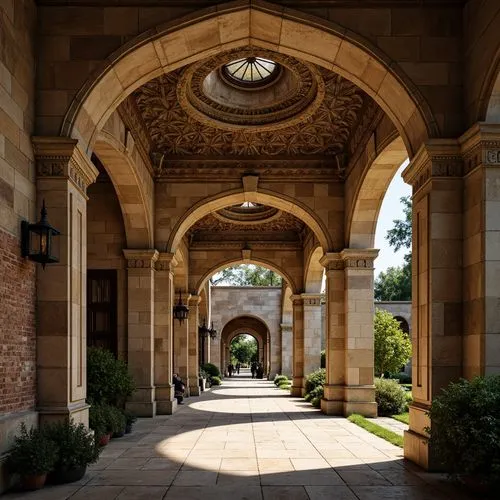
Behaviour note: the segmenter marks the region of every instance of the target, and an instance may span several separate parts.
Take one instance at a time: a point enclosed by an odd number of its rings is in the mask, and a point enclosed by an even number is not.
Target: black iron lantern
[[[214,329],[213,321],[212,320],[211,327],[209,330],[209,334],[211,339],[215,339],[217,335],[217,331],[218,330]]]
[[[179,298],[178,302],[173,308],[173,317],[178,320],[182,324],[184,320],[188,319],[189,308],[185,305],[182,302],[181,292],[179,290]]]
[[[43,269],[45,269],[46,264],[55,263],[59,262],[59,258],[54,255],[53,248],[53,238],[60,235],[60,231],[51,226],[47,217],[47,211],[43,200],[40,219],[36,224],[31,224],[26,221],[22,221],[21,226],[21,252],[23,257],[27,257],[32,260],[41,264]]]
[[[198,327],[198,332],[201,338],[207,338],[210,332],[209,328],[206,325],[206,319],[204,319],[202,325]]]

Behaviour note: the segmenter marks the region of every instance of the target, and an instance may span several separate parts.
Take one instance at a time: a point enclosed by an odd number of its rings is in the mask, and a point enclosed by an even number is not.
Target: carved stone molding
[[[345,249],[340,252],[341,257],[344,261],[344,265],[346,269],[368,269],[372,270],[374,267],[374,261],[378,255],[379,251],[378,249]]]
[[[193,309],[197,309],[202,300],[200,296],[195,294],[192,294],[188,297],[187,302],[188,306],[192,309],[190,312],[190,316],[195,312],[197,312]]]
[[[479,123],[469,129],[459,140],[461,145],[464,163],[464,170],[463,174],[467,175],[480,166],[489,167],[500,167],[500,125]]]
[[[293,328],[293,325],[291,324],[286,324],[282,323],[281,325],[280,323],[281,332],[283,333],[288,332],[286,333],[291,333]]]
[[[157,261],[160,253],[156,250],[144,250],[124,249],[123,252],[124,255],[127,260],[127,268],[132,269],[147,269],[154,270],[156,261]]]
[[[292,304],[294,307],[303,306],[304,302],[302,295],[298,294],[294,294],[290,296],[290,300],[292,301]]]
[[[272,241],[268,242],[258,241],[230,241],[192,241],[190,244],[190,249],[195,250],[231,249],[242,250],[251,247],[251,250],[276,250],[297,251],[301,251],[303,248],[301,241]]]
[[[86,196],[87,187],[95,181],[98,175],[98,171],[87,156],[78,148],[78,140],[61,137],[33,137],[32,141],[35,157],[37,178],[56,177],[70,179],[77,188]]]
[[[158,271],[168,271],[172,272],[177,265],[178,265],[178,261],[173,253],[159,253],[157,261],[155,263],[155,269]]]
[[[336,271],[343,270],[345,266],[344,265],[344,261],[340,253],[326,252],[320,260],[320,264],[324,267],[326,272],[331,271]]]
[[[317,307],[321,306],[321,302],[323,298],[323,294],[303,293],[302,292],[301,296],[303,300],[304,306],[313,306]]]

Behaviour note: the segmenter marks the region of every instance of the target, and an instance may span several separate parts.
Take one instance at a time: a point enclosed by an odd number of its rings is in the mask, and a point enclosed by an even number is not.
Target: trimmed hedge
[[[375,396],[378,407],[378,416],[389,416],[403,413],[407,408],[406,395],[406,391],[400,386],[396,380],[392,379],[381,379],[377,378],[375,381]]]

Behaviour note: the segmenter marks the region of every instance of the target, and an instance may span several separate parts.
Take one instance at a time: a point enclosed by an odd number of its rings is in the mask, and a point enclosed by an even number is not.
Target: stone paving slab
[[[396,433],[402,436],[404,435],[404,431],[408,430],[409,426],[406,424],[390,417],[378,417],[370,420],[384,428]]]
[[[215,390],[206,392],[200,397],[189,398],[175,415],[139,420],[133,433],[110,443],[104,450],[98,463],[90,467],[84,479],[76,484],[47,487],[37,492],[5,494],[5,500],[23,499],[42,500],[91,499],[216,500],[339,500],[467,500],[466,496],[440,474],[430,474],[403,460],[401,449],[371,434],[342,417],[328,417],[300,399],[292,398],[287,391],[278,390],[268,381],[234,378]]]

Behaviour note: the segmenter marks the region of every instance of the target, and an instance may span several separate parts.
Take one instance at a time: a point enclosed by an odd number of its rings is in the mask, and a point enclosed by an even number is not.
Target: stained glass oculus
[[[251,86],[265,84],[276,77],[279,69],[277,62],[259,57],[247,57],[241,59],[235,60],[228,63],[223,67],[225,74],[231,79],[237,83]]]

